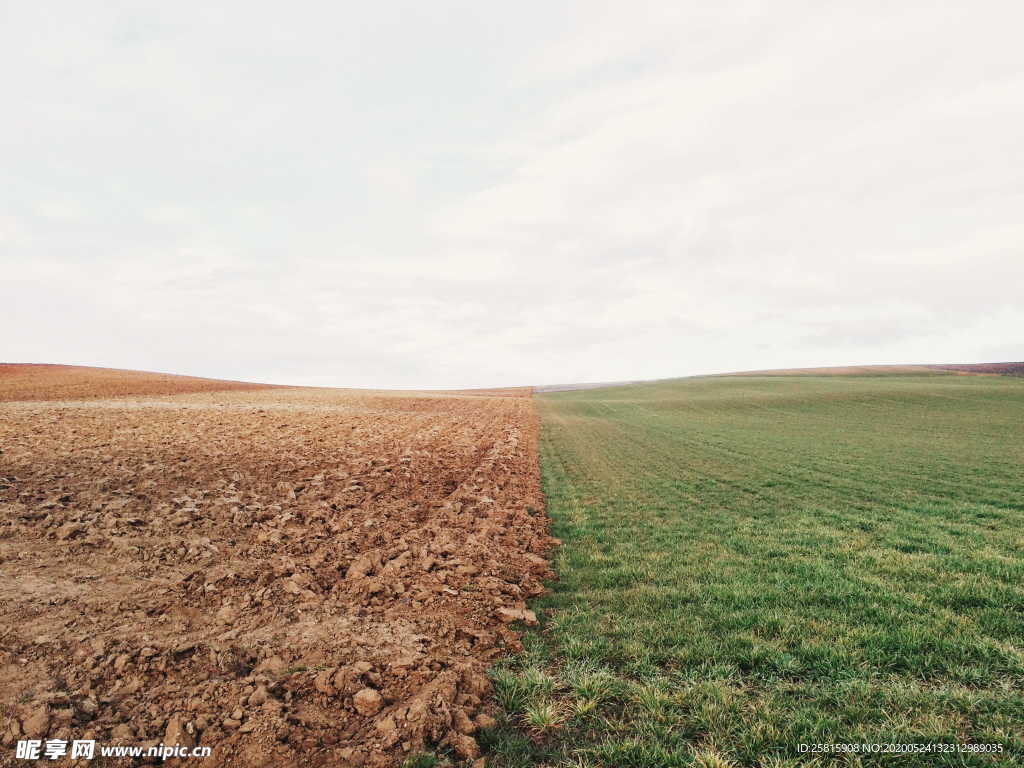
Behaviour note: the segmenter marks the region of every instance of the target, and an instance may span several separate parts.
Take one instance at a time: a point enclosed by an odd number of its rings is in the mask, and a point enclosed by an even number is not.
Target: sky
[[[5,98],[0,138],[0,361],[97,365],[290,384],[410,388],[495,386],[641,379],[796,366],[1024,360],[1024,5],[1017,2],[596,2],[185,2],[25,2],[0,5],[0,80]]]

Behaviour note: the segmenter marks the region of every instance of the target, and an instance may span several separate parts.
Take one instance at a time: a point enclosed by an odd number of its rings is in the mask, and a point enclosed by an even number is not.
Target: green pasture
[[[1024,763],[1024,379],[992,376],[890,375],[698,378],[540,396],[543,483],[561,547],[554,556],[559,579],[537,604],[542,626],[526,634],[525,651],[494,670],[496,694],[503,711],[498,727],[480,736],[493,766],[771,766],[836,765],[965,766]],[[902,754],[801,752],[801,745],[919,745]],[[995,755],[974,745],[998,745]]]

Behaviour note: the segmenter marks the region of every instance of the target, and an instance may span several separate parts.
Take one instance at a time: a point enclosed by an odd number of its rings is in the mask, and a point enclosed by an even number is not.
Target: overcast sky
[[[22,2],[0,5],[0,68],[4,107],[0,127],[0,360],[102,365],[284,383],[380,387],[479,386],[649,378],[772,367],[909,362],[1024,360],[1024,6],[1018,2],[550,2],[310,3]]]

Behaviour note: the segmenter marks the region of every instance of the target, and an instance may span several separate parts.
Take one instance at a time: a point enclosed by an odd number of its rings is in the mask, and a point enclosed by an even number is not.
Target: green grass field
[[[542,396],[542,472],[550,511],[563,544],[555,558],[560,580],[538,604],[543,626],[525,637],[526,652],[495,670],[496,692],[506,715],[484,740],[498,766],[953,765],[1024,764],[1024,379],[940,375],[902,376],[703,378]],[[797,751],[800,744],[960,744],[1001,744],[1001,756],[955,751],[906,754],[816,755]]]

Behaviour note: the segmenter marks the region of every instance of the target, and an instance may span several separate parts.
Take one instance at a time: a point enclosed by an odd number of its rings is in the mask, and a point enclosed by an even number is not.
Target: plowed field
[[[405,394],[281,388],[152,395],[153,389],[112,399],[72,381],[48,389],[37,378],[32,393],[100,399],[0,403],[0,693],[4,763],[19,738],[95,739],[101,744],[199,744],[214,748],[202,765],[392,765],[436,743],[469,761],[479,754],[473,733],[490,725],[487,667],[493,658],[519,647],[515,621],[533,621],[524,600],[541,593],[551,544],[539,486],[536,414],[528,391],[473,394]]]
[[[200,392],[267,389],[270,385],[117,369],[41,364],[0,364],[0,401],[46,401],[64,399],[94,399],[124,396],[165,395]]]

